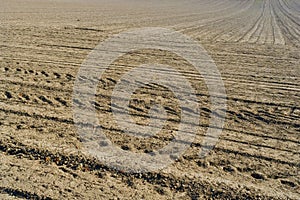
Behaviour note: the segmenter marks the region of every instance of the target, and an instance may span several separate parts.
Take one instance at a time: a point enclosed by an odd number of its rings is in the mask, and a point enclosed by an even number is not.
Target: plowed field
[[[53,1],[23,0],[0,1],[0,186],[0,199],[300,199],[300,29],[300,1],[296,0],[165,0],[161,1],[155,0],[143,1],[133,0],[91,1],[72,0]],[[204,47],[218,68],[225,86],[227,98],[227,109],[223,130],[216,145],[204,159],[198,156],[205,133],[209,125],[211,110],[210,97],[203,79],[191,69],[191,65],[170,52],[147,49],[129,53],[116,60],[111,67],[99,81],[95,102],[91,102],[98,114],[101,128],[114,145],[124,150],[139,153],[146,153],[165,146],[173,137],[172,133],[180,116],[180,110],[173,95],[162,87],[148,83],[133,95],[129,110],[136,122],[142,124],[146,121],[150,103],[155,101],[163,105],[168,115],[168,123],[159,134],[147,139],[136,138],[126,134],[115,124],[111,108],[110,97],[114,87],[124,72],[141,64],[154,62],[176,66],[195,87],[200,109],[200,124],[195,139],[188,149],[173,163],[161,170],[142,173],[129,173],[115,169],[91,156],[84,154],[82,142],[74,123],[73,114],[74,104],[81,104],[80,100],[73,99],[75,79],[86,77],[78,77],[78,70],[91,51],[101,42],[113,35],[130,29],[145,27],[161,27],[175,30],[192,38]]]

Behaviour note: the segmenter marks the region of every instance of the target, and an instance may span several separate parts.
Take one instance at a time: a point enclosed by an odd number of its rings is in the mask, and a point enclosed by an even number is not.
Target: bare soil
[[[296,0],[215,0],[161,1],[115,0],[111,1],[73,0],[52,1],[24,0],[0,1],[0,176],[0,199],[300,199],[300,81],[300,2]],[[148,85],[135,93],[130,107],[133,118],[140,124],[147,119],[149,105],[151,100],[159,102],[166,108],[171,121],[155,138],[139,139],[124,134],[113,121],[110,102],[111,92],[123,72],[146,62],[157,62],[175,66],[182,71],[195,87],[200,104],[201,116],[199,131],[195,140],[187,151],[171,165],[162,170],[146,173],[128,173],[116,170],[92,157],[82,153],[82,144],[73,121],[73,87],[79,68],[88,55],[99,43],[112,35],[129,29],[142,27],[163,27],[176,30],[189,36],[203,45],[218,67],[225,85],[228,102],[227,114],[222,134],[215,148],[203,159],[198,156],[211,112],[208,92],[202,78],[190,70],[189,64],[169,52],[153,50],[144,50],[127,54],[114,62],[114,66],[102,78],[99,82],[95,107],[98,113],[101,126],[110,140],[117,146],[125,150],[140,153],[148,152],[160,148],[168,143],[172,137],[172,130],[176,129],[176,120],[180,119],[180,110],[172,93],[165,93],[163,88],[152,85]]]

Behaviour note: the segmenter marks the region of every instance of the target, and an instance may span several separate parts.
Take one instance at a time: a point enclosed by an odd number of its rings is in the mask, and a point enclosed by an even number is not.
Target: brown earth
[[[300,49],[300,2],[296,0],[214,0],[162,1],[154,0],[146,1],[128,0],[96,1],[64,0],[60,1],[16,0],[6,1],[0,0],[0,69],[1,73],[0,102],[0,199],[300,199],[300,193],[300,119]],[[218,67],[225,85],[227,96],[227,113],[223,131],[215,148],[203,159],[198,156],[211,112],[208,91],[201,77],[190,69],[189,63],[168,52],[147,49],[125,55],[114,62],[114,66],[100,80],[94,104],[99,116],[101,126],[109,139],[116,145],[127,151],[143,153],[160,148],[168,143],[173,136],[171,131],[176,129],[176,120],[180,119],[180,111],[172,93],[154,85],[147,85],[133,95],[130,110],[133,117],[138,123],[144,123],[151,100],[161,103],[167,110],[171,122],[157,136],[147,139],[138,139],[124,134],[113,121],[110,105],[110,97],[112,90],[124,71],[146,62],[156,62],[176,66],[182,71],[195,87],[200,105],[201,119],[196,139],[185,153],[172,164],[162,170],[145,173],[128,173],[116,170],[87,155],[82,152],[82,145],[73,120],[73,88],[79,68],[90,52],[102,41],[112,35],[129,29],[142,27],[163,27],[176,30],[189,36],[203,45]]]

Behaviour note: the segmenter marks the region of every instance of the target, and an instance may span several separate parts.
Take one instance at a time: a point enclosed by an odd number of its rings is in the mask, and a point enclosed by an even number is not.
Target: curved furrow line
[[[190,21],[184,26],[189,25],[191,25],[196,22],[199,21],[199,17],[201,18],[205,17],[207,18],[211,17],[211,14],[216,14],[216,13],[220,14],[221,12],[226,13],[227,10],[235,9],[240,3],[239,1],[225,0],[227,1],[220,2],[213,7],[211,6],[202,8],[200,9],[202,10],[198,10],[199,16],[198,14],[198,18],[194,18],[196,19],[194,21]],[[199,13],[199,11],[201,12],[203,9],[204,13],[200,13]],[[180,26],[182,24],[176,24],[176,26]],[[198,7],[197,9],[199,9]]]
[[[250,6],[247,11],[244,7],[244,11],[239,12],[238,14],[234,14],[233,16],[228,16],[228,18],[224,18],[224,19],[216,21],[204,27],[203,28],[205,32],[203,34],[203,31],[199,32],[192,33],[189,35],[193,36],[198,35],[203,37],[210,41],[224,42],[228,42],[231,40],[227,38],[237,37],[236,36],[237,32],[240,30],[241,26],[243,26],[246,19],[252,19],[255,14],[255,13],[248,11],[252,8]]]
[[[265,13],[265,23],[262,31],[259,38],[258,39],[257,43],[260,44],[273,44],[274,40],[274,32],[272,24],[271,6],[271,2],[269,2],[273,0],[267,0],[266,3],[267,3]]]
[[[262,2],[263,3],[259,2],[256,2],[260,4],[258,5],[261,5],[263,6],[260,6],[260,10],[261,9],[260,13],[261,13],[259,17],[252,27],[239,39],[238,38],[237,42],[249,42],[249,41],[257,31],[261,25],[262,21],[263,21],[265,8],[266,4],[266,2]]]
[[[274,9],[272,3],[275,1],[271,1],[267,0],[269,1],[265,1],[263,6],[263,10],[260,17],[249,31],[243,36],[239,39],[237,41],[254,43],[263,44],[278,44],[283,45],[285,44],[283,36],[279,27],[276,21],[276,18],[274,14]]]
[[[226,21],[227,18],[238,15],[243,12],[247,10],[252,6],[254,1],[242,1],[244,2],[239,2],[232,6],[223,9],[212,11],[211,14],[218,12],[216,17],[209,17],[203,20],[198,20],[194,22],[185,23],[182,25],[176,25],[174,28],[187,34],[192,33],[199,30],[199,29],[204,27],[206,31],[205,26],[214,24],[219,22]]]
[[[268,23],[269,23],[268,18],[267,12],[268,8],[267,10],[267,5],[266,6],[266,7],[264,11],[263,17],[263,21],[259,24],[259,26],[257,30],[252,36],[249,40],[248,42],[251,43],[262,44],[266,44],[264,43],[267,37],[266,33],[263,33],[267,31]],[[266,5],[267,3],[268,5],[268,0],[266,1]]]
[[[291,4],[290,7],[291,8],[293,8],[296,13],[299,13],[300,12],[300,2],[297,0],[289,0],[291,1],[287,1]],[[300,16],[299,14],[297,15]]]
[[[282,13],[282,12],[279,8],[278,2],[276,1],[275,0],[274,5],[276,2],[276,6],[274,6],[274,13],[276,17],[277,22],[283,33],[284,39],[285,37],[285,42],[292,45],[297,47],[298,46],[298,42],[294,40],[298,40],[295,38],[295,34],[292,29],[288,26],[290,26],[287,22],[286,18]]]
[[[276,33],[277,30],[275,28],[276,24],[274,24],[274,21],[276,21],[272,13],[273,12],[272,1],[270,1],[268,11],[269,9],[269,14],[268,18],[269,22],[268,25],[267,38],[265,42],[267,44],[275,44],[276,36],[277,35],[281,33]],[[278,39],[277,40],[278,42]]]
[[[180,24],[186,24],[190,22],[200,21],[199,20],[199,18],[207,18],[212,9],[213,10],[214,10],[220,7],[224,7],[220,5],[226,4],[227,6],[228,2],[224,1],[215,1],[217,0],[209,2],[204,3],[197,1],[193,3],[193,7],[190,8],[190,12],[187,14],[188,13],[184,13],[180,16],[177,12],[173,17],[169,16],[163,17],[159,16],[158,19],[155,19],[151,18],[151,23],[155,23],[159,26],[163,26],[161,25],[167,26],[172,28],[176,25],[173,24],[179,25]],[[140,22],[143,27],[143,23],[144,24],[150,20],[145,20],[142,21],[144,22]],[[228,0],[226,1],[230,1],[232,0]]]
[[[254,9],[256,5],[255,3],[252,8],[248,8],[250,9],[246,12],[246,11],[242,14],[240,14],[240,15],[227,20],[227,26],[231,26],[231,29],[225,34],[219,36],[221,37],[217,38],[216,37],[216,41],[234,42],[238,42],[241,39],[239,35],[241,34],[241,33],[249,23],[250,24],[252,23],[247,21],[251,20],[256,20],[256,19],[258,15],[258,20],[261,13],[259,13],[259,9]]]
[[[279,0],[280,5],[288,16],[289,16],[292,21],[299,26],[300,26],[299,20],[300,22],[300,18],[299,14],[297,15],[295,15],[292,11],[291,13],[292,9],[292,8],[288,6],[288,5],[287,1]]]
[[[278,24],[276,17],[274,13],[275,12],[273,2],[271,2],[270,7],[271,5],[270,13],[271,11],[272,24],[274,39],[273,43],[276,45],[285,45],[285,40],[281,30]]]
[[[251,16],[250,14],[248,18],[246,18],[242,19],[238,27],[240,27],[234,31],[236,31],[235,34],[228,40],[235,42],[245,42],[249,40],[249,39],[254,33],[258,27],[258,24],[260,24],[262,20],[263,16],[263,12],[260,10],[263,9],[260,2],[255,2],[255,3],[251,9],[249,9],[249,13],[253,15]]]
[[[285,20],[286,20],[290,21],[288,23],[290,28],[293,29],[294,33],[295,32],[299,37],[300,35],[298,28],[300,27],[300,23],[297,21],[300,20],[300,17],[299,19],[295,19],[289,12],[288,9],[286,9],[282,2],[280,0],[278,1],[279,5],[279,9],[285,18]]]
[[[242,18],[246,15],[251,8],[251,7],[255,5],[255,3],[253,3],[244,6],[236,12],[231,15],[226,16],[220,20],[213,22],[207,26],[204,27],[205,32],[203,37],[205,37],[209,40],[212,41],[216,41],[223,40],[224,42],[224,39],[219,39],[217,38],[224,37],[228,37],[227,35],[233,34],[232,35],[237,34],[235,33],[231,33],[238,27],[238,23],[232,23],[241,17],[242,15]],[[229,40],[225,40],[226,43]],[[199,35],[202,36],[201,32]],[[250,14],[252,14],[251,11]]]
[[[255,30],[248,40],[247,42],[252,43],[259,43],[261,37],[265,37],[262,34],[265,28],[267,21],[267,11],[269,3],[269,0],[267,0],[265,1],[264,2],[262,13],[262,17],[260,22],[258,22],[258,24]],[[264,44],[262,43],[260,42],[260,44]]]
[[[198,1],[198,0],[196,1],[192,4],[194,8],[201,9],[200,11],[209,12],[212,10],[213,10],[226,7],[228,5],[233,1],[231,0],[213,0],[211,1],[207,0],[204,4],[204,1]],[[198,14],[200,14],[199,12]]]
[[[204,19],[201,21],[206,21],[204,20],[210,18],[212,11],[222,8],[221,10],[223,10],[225,5],[231,5],[229,4],[233,1],[232,0],[228,0],[226,1],[211,1],[215,3],[210,4],[210,2],[209,1],[207,5],[205,5],[198,7],[197,8],[198,2],[195,2],[195,5],[190,9],[190,13],[189,14],[185,14],[182,16],[178,16],[178,14],[174,15],[174,17],[170,18],[164,22],[162,18],[157,19],[158,25],[163,25],[171,28],[175,28],[175,30],[177,26],[184,25],[191,23],[199,22],[199,19]],[[155,20],[151,19],[151,22],[155,21]],[[142,24],[146,22],[145,20]]]
[[[278,15],[278,20],[282,21],[281,22],[282,27],[285,29],[288,36],[287,36],[295,46],[297,46],[299,45],[300,37],[300,32],[299,27],[300,27],[299,23],[294,20],[286,11],[280,2],[281,1],[276,1],[277,5]]]

